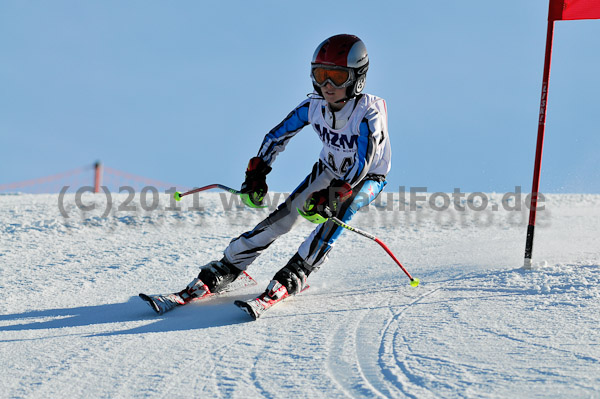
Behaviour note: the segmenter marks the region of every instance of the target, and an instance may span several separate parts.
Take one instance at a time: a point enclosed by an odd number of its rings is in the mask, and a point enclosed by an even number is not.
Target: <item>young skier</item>
[[[369,62],[366,46],[358,37],[342,33],[327,39],[317,47],[311,62],[311,75],[314,93],[301,103],[279,124],[266,135],[256,157],[250,159],[241,191],[243,202],[250,206],[259,206],[267,193],[266,175],[270,172],[276,157],[304,126],[312,125],[323,144],[321,153],[311,172],[279,207],[253,229],[233,239],[225,250],[223,258],[201,267],[199,275],[174,299],[164,295],[153,307],[161,313],[175,306],[206,295],[225,291],[228,285],[245,275],[244,270],[280,236],[289,232],[303,217],[318,225],[285,266],[276,273],[263,294],[250,302],[235,301],[237,305],[256,318],[268,307],[305,289],[307,277],[325,263],[334,243],[344,229],[327,219],[333,215],[347,223],[358,210],[375,199],[385,185],[385,178],[390,169],[391,151],[387,125],[387,113],[385,100],[369,94],[363,94]]]

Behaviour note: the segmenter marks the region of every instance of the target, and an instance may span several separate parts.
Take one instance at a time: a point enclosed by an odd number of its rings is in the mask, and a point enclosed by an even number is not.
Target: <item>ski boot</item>
[[[199,295],[204,287],[200,287],[198,292],[198,283],[194,282],[199,279],[205,285],[209,292],[216,294],[226,290],[228,285],[237,279],[243,271],[237,268],[224,257],[219,261],[213,261],[202,267],[198,276],[188,287],[191,295]]]
[[[308,276],[311,272],[310,267],[297,253],[288,263],[287,265],[278,272],[271,281],[264,293],[254,299],[247,301],[236,300],[234,304],[247,313],[255,320],[274,305],[289,297],[305,290],[309,287],[306,282]]]
[[[219,261],[213,261],[201,267],[198,277],[188,284],[186,288],[179,293],[179,296],[187,303],[192,300],[200,298],[212,294],[217,294],[227,289],[227,286],[238,278],[243,271],[236,268],[224,258]]]

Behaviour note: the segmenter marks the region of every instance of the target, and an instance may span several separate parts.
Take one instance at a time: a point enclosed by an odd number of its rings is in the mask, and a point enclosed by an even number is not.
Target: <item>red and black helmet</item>
[[[364,44],[357,36],[346,34],[340,34],[331,37],[322,42],[317,48],[314,53],[311,64],[311,76],[314,88],[317,92],[322,95],[321,89],[327,82],[331,82],[335,87],[346,87],[346,94],[347,98],[352,98],[359,94],[364,88],[366,80],[366,74],[369,64],[368,53]]]

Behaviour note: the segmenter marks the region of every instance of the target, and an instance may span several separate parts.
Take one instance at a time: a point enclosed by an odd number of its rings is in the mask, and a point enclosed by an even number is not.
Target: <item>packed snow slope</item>
[[[172,397],[271,398],[456,398],[600,398],[600,195],[550,195],[538,219],[534,251],[534,270],[522,270],[527,214],[515,201],[502,204],[502,194],[489,194],[486,210],[474,202],[463,211],[422,201],[412,207],[397,195],[382,195],[382,202],[357,215],[351,224],[377,235],[421,282],[419,288],[410,287],[408,279],[377,244],[351,232],[345,231],[332,252],[330,261],[309,278],[310,289],[269,310],[259,321],[253,321],[231,303],[236,299],[246,299],[261,293],[274,273],[292,256],[313,225],[305,221],[266,250],[248,270],[260,285],[157,316],[137,294],[179,291],[196,275],[199,266],[219,257],[231,238],[255,226],[269,211],[238,208],[232,196],[212,192],[183,200],[178,211],[163,193],[157,203],[148,191],[145,196],[114,195],[110,201],[103,195],[85,194],[78,206],[73,195],[0,195],[0,398],[168,398]]]

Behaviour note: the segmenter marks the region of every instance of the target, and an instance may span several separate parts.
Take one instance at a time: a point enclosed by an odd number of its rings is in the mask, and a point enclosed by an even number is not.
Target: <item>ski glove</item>
[[[330,218],[334,216],[338,212],[340,205],[352,196],[352,188],[347,182],[340,180],[334,180],[328,188],[312,193],[305,202],[302,210],[298,209],[299,213],[308,220],[314,223],[319,224],[326,222]]]
[[[254,157],[250,159],[247,167],[245,180],[241,187],[241,199],[246,205],[254,208],[261,207],[264,198],[268,191],[268,187],[266,183],[266,176],[272,169],[261,157]]]

